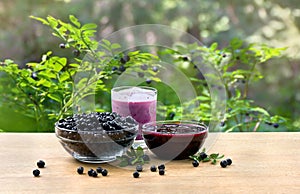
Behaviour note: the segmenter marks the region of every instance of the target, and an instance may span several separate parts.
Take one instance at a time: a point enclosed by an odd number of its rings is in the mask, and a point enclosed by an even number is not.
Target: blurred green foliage
[[[98,40],[106,35],[121,28],[146,23],[156,23],[165,24],[190,33],[207,45],[218,41],[218,48],[224,48],[232,38],[237,37],[249,42],[259,42],[276,47],[288,47],[282,58],[268,61],[258,68],[265,77],[259,82],[249,85],[249,95],[256,103],[272,113],[282,115],[290,119],[292,128],[281,127],[277,130],[283,131],[288,130],[300,130],[300,92],[299,88],[300,82],[299,71],[300,47],[298,43],[300,39],[300,11],[297,0],[276,0],[272,1],[262,0],[247,1],[243,0],[224,1],[218,0],[212,1],[156,0],[152,1],[140,0],[115,0],[111,1],[99,0],[89,0],[85,1],[75,0],[42,0],[38,1],[32,0],[1,0],[0,5],[0,17],[1,21],[0,38],[0,61],[8,58],[12,59],[23,67],[27,62],[40,62],[41,56],[51,50],[60,57],[64,56],[68,58],[72,56],[72,50],[63,50],[59,48],[60,41],[52,37],[46,27],[30,19],[29,15],[33,15],[45,18],[48,15],[52,15],[63,20],[67,20],[70,14],[74,14],[83,23],[96,23],[99,27],[94,39]],[[38,129],[32,129],[35,125],[26,124],[22,126],[14,121],[18,116],[14,117],[16,109],[6,105],[0,100],[0,129],[7,131],[12,130],[18,130],[20,125],[27,131],[38,131]],[[5,93],[15,86],[7,82],[6,75],[0,73],[0,92]],[[18,119],[22,123],[33,123],[31,119]],[[267,126],[265,130],[275,130]],[[24,114],[19,117],[24,118]]]

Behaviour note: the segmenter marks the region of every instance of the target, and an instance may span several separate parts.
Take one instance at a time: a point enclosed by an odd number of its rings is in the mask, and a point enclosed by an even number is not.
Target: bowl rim
[[[131,131],[135,131],[137,132],[139,128],[139,124],[137,123],[133,125],[135,126],[129,127],[128,127],[121,129],[111,131],[107,131],[103,129],[101,131],[97,130],[78,130],[78,129],[75,131],[71,129],[63,128],[58,126],[59,122],[58,120],[56,123],[55,121],[55,128],[56,128],[62,131],[71,132],[80,134],[79,132],[83,133],[85,132],[89,133],[91,132],[95,133],[100,134],[108,132],[114,132]]]
[[[142,133],[150,133],[148,132],[164,135],[170,135],[174,136],[174,135],[178,136],[185,135],[194,135],[199,134],[208,133],[209,129],[207,125],[202,122],[185,120],[158,120],[160,121],[155,121],[146,123],[142,125]],[[165,124],[171,124],[169,125],[176,124],[191,124],[191,125],[200,127],[203,129],[200,131],[193,132],[187,133],[165,133],[159,132],[152,130],[147,130],[147,127],[152,125],[153,126],[162,125]]]

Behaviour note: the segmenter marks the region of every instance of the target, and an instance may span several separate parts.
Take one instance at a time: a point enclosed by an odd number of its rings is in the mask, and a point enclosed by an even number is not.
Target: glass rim
[[[151,91],[155,91],[153,92],[157,93],[157,89],[153,87],[147,86],[116,86],[118,87],[114,87],[110,90],[113,92],[117,92],[125,89],[136,88],[146,89]]]

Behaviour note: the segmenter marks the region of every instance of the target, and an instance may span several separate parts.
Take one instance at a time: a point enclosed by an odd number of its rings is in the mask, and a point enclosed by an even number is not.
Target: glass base
[[[81,156],[75,153],[73,153],[72,156],[77,160],[81,162],[88,163],[93,163],[97,164],[98,162],[98,164],[111,162],[116,160],[116,157],[105,158],[101,158],[101,159],[97,157],[89,157]]]

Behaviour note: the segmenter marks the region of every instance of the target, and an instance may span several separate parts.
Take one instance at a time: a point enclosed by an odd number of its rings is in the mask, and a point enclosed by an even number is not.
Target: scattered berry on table
[[[104,176],[107,176],[108,175],[108,171],[105,169],[103,169],[101,173],[103,177]]]
[[[164,170],[165,169],[165,165],[164,164],[160,164],[158,167],[159,170],[162,169]]]
[[[138,178],[140,174],[138,173],[140,172],[136,171],[133,173],[133,177],[136,178]]]
[[[45,162],[43,160],[39,160],[37,163],[37,166],[40,168],[44,168],[45,166]]]
[[[94,176],[93,175],[94,170],[92,169],[91,168],[88,172],[89,177],[90,176]]]
[[[40,175],[40,171],[38,169],[34,169],[36,170],[33,170],[33,174],[36,178],[37,177]]]
[[[194,167],[198,167],[199,166],[199,162],[195,160],[192,162],[192,164]]]
[[[226,168],[227,166],[228,165],[226,160],[222,160],[220,163],[221,167]]]
[[[151,172],[156,172],[157,169],[155,165],[152,165],[150,168]]]
[[[84,170],[85,169],[81,166],[77,168],[77,173],[79,174],[83,174]]]
[[[165,174],[165,170],[163,169],[159,169],[159,175],[164,175]]]
[[[232,164],[232,160],[229,158],[226,159],[227,165],[231,165]]]
[[[143,170],[143,166],[139,164],[139,165],[136,166],[136,170],[139,172],[142,172]]]
[[[97,167],[96,169],[97,173],[102,173],[103,169],[102,167]]]
[[[95,171],[92,172],[92,177],[97,177],[98,175],[99,174]]]
[[[204,152],[201,152],[199,156],[200,156],[201,160],[203,160],[209,156]]]

